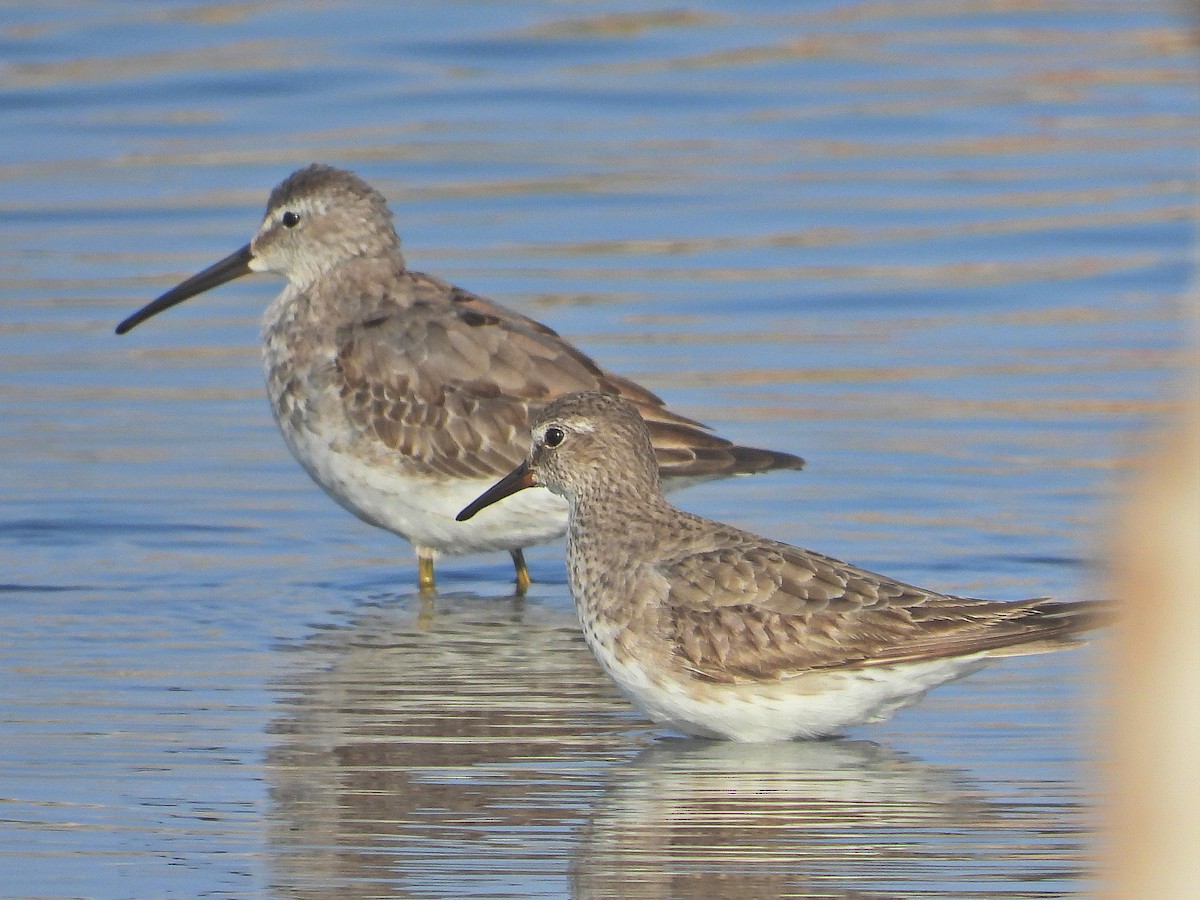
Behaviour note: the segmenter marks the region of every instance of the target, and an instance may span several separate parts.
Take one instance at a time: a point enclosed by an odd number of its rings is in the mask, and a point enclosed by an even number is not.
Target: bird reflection
[[[534,598],[501,600],[465,594],[387,597],[362,606],[348,626],[318,632],[290,649],[295,661],[276,686],[281,713],[273,724],[274,744],[267,753],[273,853],[281,883],[298,892],[337,883],[340,897],[405,896],[412,885],[433,881],[457,882],[469,860],[477,878],[495,877],[522,860],[524,841],[562,828],[577,817],[589,785],[576,774],[626,746],[641,724],[595,663],[581,638],[575,614],[564,598],[554,605]]]
[[[962,774],[869,742],[844,740],[747,745],[670,738],[647,727],[601,672],[582,640],[567,597],[500,600],[464,594],[386,597],[363,602],[346,625],[314,631],[306,640],[280,649],[286,662],[275,687],[278,710],[265,759],[275,888],[289,896],[391,897],[472,895],[626,897],[906,896],[913,885],[945,884],[947,897],[960,896],[965,877],[975,878],[972,896],[1005,896],[1013,883],[988,878],[999,853],[1029,853],[1062,821],[1020,810]],[[1064,856],[1079,859],[1076,840]]]
[[[734,898],[789,896],[863,898],[863,882],[896,890],[907,875],[927,882],[944,851],[922,834],[981,827],[997,813],[962,777],[871,742],[835,740],[748,745],[680,740],[662,742],[609,772],[604,791],[579,842],[573,873],[573,896],[643,898],[693,897]]]

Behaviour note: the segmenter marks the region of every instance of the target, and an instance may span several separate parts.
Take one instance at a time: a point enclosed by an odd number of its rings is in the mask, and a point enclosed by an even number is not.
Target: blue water
[[[287,455],[265,404],[256,344],[258,314],[279,283],[239,280],[117,339],[114,324],[178,280],[246,242],[271,186],[313,159],[353,168],[389,195],[410,263],[543,320],[603,362],[741,442],[802,453],[809,469],[702,486],[676,498],[687,508],[943,590],[999,597],[1103,595],[1105,523],[1143,429],[1169,409],[1170,374],[1181,344],[1180,300],[1194,277],[1198,76],[1186,28],[1169,1],[1066,4],[705,3],[652,9],[639,3],[70,3],[0,9],[0,830],[0,895],[16,897],[598,896],[1079,897],[1094,887],[1098,683],[1105,642],[1069,654],[1009,661],[938,692],[891,722],[822,744],[748,749],[681,740],[646,723],[608,685],[578,638],[559,545],[529,552],[536,585],[524,602],[511,597],[506,555],[445,560],[434,601],[417,597],[411,549],[333,506]]]

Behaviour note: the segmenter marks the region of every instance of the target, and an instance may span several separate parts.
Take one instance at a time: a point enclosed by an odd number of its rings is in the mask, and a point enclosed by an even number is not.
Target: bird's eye
[[[300,216],[296,213],[290,210],[284,212],[280,220],[284,227],[290,229],[295,227],[300,222]]]
[[[544,445],[551,448],[557,447],[563,441],[565,434],[561,428],[555,426],[551,426],[545,430],[543,441]]]

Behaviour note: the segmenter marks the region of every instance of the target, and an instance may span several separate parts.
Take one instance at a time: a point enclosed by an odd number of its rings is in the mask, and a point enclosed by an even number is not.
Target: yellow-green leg
[[[531,584],[531,578],[523,554],[523,550],[518,548],[510,551],[515,569],[516,575],[515,581],[516,585],[516,593],[519,595],[524,595]]]
[[[418,563],[418,583],[421,591],[431,591],[435,590],[434,565],[434,552],[428,548],[417,547]]]

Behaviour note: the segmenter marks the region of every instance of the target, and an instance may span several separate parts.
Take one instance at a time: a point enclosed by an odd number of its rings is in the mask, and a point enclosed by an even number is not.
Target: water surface
[[[279,283],[251,278],[191,302],[118,339],[112,326],[159,292],[242,244],[255,229],[270,186],[314,159],[353,168],[390,196],[411,264],[542,319],[602,361],[739,441],[804,454],[809,469],[703,486],[676,498],[687,508],[943,590],[1000,597],[1103,594],[1103,524],[1142,427],[1164,413],[1193,261],[1198,85],[1194,47],[1172,4],[1127,0],[912,4],[847,1],[809,4],[715,3],[654,8],[632,3],[67,3],[0,10],[0,453],[0,891],[7,896],[687,897],[1081,897],[1094,885],[1096,683],[1104,648],[1007,662],[940,691],[886,725],[855,730],[845,740],[749,749],[682,739],[650,726],[614,693],[579,640],[558,545],[530,551],[536,586],[524,601],[512,597],[505,554],[445,561],[436,599],[417,597],[411,549],[333,506],[287,455],[262,396],[256,317]]]

